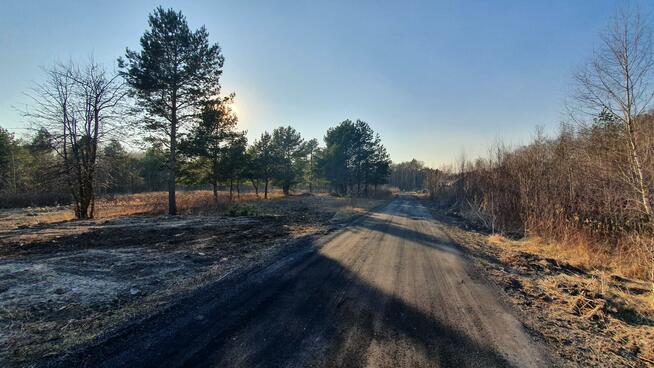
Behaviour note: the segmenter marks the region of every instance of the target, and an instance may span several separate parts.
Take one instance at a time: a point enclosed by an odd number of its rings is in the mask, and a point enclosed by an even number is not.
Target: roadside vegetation
[[[604,268],[588,267],[579,262],[577,257],[567,257],[556,251],[567,245],[547,242],[540,238],[532,237],[513,239],[476,227],[467,219],[426,198],[425,202],[431,209],[433,214],[443,225],[443,229],[450,238],[466,250],[467,257],[475,264],[475,268],[486,279],[496,284],[519,313],[522,322],[532,334],[547,341],[570,366],[609,366],[650,367],[654,357],[654,305],[652,301],[649,283],[645,280],[627,277]]]
[[[654,118],[652,100],[654,96],[654,53],[651,28],[637,13],[627,9],[618,13],[601,37],[595,54],[574,78],[577,87],[569,106],[571,120],[563,125],[555,136],[547,136],[539,128],[529,144],[511,148],[499,142],[489,149],[489,155],[472,160],[462,158],[458,164],[438,169],[428,168],[418,161],[394,164],[389,183],[404,190],[423,190],[443,207],[464,218],[478,228],[508,237],[534,239],[531,248],[590,269],[600,269],[654,282],[654,218],[651,211],[654,186]]]

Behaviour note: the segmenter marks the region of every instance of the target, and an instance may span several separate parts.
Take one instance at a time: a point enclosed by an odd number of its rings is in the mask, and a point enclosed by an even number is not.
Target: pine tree
[[[250,151],[250,161],[252,166],[252,170],[257,170],[249,174],[252,177],[257,177],[264,181],[264,198],[268,199],[269,184],[273,176],[274,171],[275,159],[272,142],[272,137],[268,132],[264,132],[261,136],[260,139],[255,141]]]
[[[275,180],[282,188],[284,195],[289,195],[291,187],[299,182],[302,175],[307,154],[307,146],[304,140],[299,133],[293,128],[289,126],[287,127],[279,127],[273,131],[272,139],[272,143],[275,160],[275,167],[273,176]]]
[[[177,213],[175,191],[179,134],[184,125],[196,119],[203,108],[219,95],[220,89],[219,79],[221,75],[224,59],[218,44],[210,44],[208,32],[202,27],[195,31],[190,30],[185,17],[179,12],[159,7],[149,17],[149,28],[140,39],[141,50],[138,52],[127,49],[125,59],[118,59],[121,71],[138,102],[148,115],[144,122],[144,126],[168,145],[168,168],[169,214],[173,215]]]
[[[235,128],[238,121],[237,117],[231,109],[230,104],[233,103],[234,96],[233,94],[207,106],[202,112],[200,123],[193,127],[187,140],[183,140],[180,144],[180,151],[192,157],[197,157],[195,174],[199,177],[199,181],[204,183],[208,182],[212,184],[214,199],[217,203],[218,197],[218,184],[220,177],[221,159],[228,144],[237,136],[243,134],[235,132]]]

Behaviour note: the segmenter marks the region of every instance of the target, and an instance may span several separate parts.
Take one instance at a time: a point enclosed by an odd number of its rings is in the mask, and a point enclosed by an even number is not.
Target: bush
[[[227,208],[226,215],[229,216],[235,217],[244,216],[252,216],[256,215],[256,209],[252,206],[244,204],[232,204]]]

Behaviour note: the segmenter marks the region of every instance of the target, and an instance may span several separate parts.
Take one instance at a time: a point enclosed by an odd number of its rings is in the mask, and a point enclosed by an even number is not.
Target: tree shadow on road
[[[157,367],[163,366],[268,367],[332,366],[357,367],[368,364],[392,366],[395,361],[407,366],[476,367],[510,366],[509,362],[491,347],[482,345],[434,316],[429,315],[398,297],[390,294],[360,278],[358,272],[318,252],[308,251],[239,281],[220,283],[201,289],[193,296],[139,325],[125,330],[107,343],[79,351],[75,354],[59,360],[55,366]]]
[[[395,362],[405,362],[406,366],[464,367],[469,366],[510,366],[509,362],[490,347],[482,345],[439,320],[437,316],[430,316],[398,297],[385,292],[358,277],[356,273],[324,255],[314,255],[302,273],[275,284],[269,296],[252,308],[246,319],[213,339],[203,348],[182,363],[186,366],[273,366],[277,367],[302,366],[335,366],[352,367],[365,366],[371,358],[374,366],[381,364],[391,365]],[[379,347],[375,355],[369,356],[373,346]]]
[[[424,246],[457,255],[462,255],[463,251],[457,244],[444,234],[435,234],[424,231],[389,222],[386,218],[370,216],[349,230],[357,232],[366,229],[382,233],[388,236],[392,236]],[[428,219],[424,220],[415,220],[418,221],[430,221]]]

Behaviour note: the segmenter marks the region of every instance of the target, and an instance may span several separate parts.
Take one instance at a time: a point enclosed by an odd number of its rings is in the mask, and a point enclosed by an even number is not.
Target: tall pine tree
[[[219,79],[222,73],[224,59],[218,44],[209,44],[209,34],[204,27],[191,31],[182,13],[159,7],[149,16],[149,28],[140,39],[141,51],[127,49],[124,59],[119,59],[120,72],[126,80],[139,104],[148,113],[143,126],[152,132],[154,136],[166,144],[168,149],[168,172],[169,214],[173,215],[177,213],[175,193],[179,131],[184,125],[197,119],[204,107],[212,103],[220,91]]]

